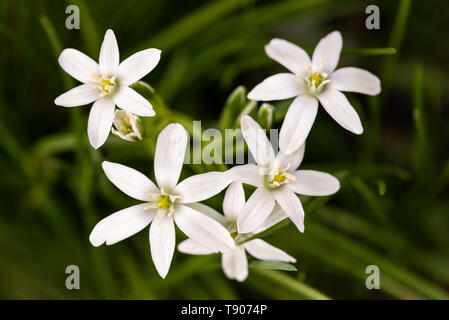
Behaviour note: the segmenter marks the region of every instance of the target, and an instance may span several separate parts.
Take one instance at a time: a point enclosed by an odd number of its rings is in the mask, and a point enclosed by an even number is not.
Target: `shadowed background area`
[[[208,299],[261,298],[294,299],[328,297],[336,299],[449,299],[449,144],[448,89],[449,43],[446,38],[448,3],[440,1],[390,1],[313,0],[264,1],[242,0],[192,1],[104,1],[0,1],[0,298],[83,299]],[[113,246],[92,247],[87,237],[98,220],[135,202],[115,188],[106,178],[101,168],[104,159],[134,167],[154,179],[152,161],[157,135],[166,124],[175,121],[188,125],[192,119],[201,120],[204,128],[217,128],[228,95],[241,84],[250,89],[269,75],[285,70],[265,55],[263,47],[273,37],[283,38],[302,46],[310,53],[321,38],[333,30],[341,30],[345,47],[339,65],[366,68],[379,76],[382,82],[382,93],[376,97],[346,94],[361,116],[365,131],[360,137],[343,130],[321,108],[307,143],[304,167],[331,172],[341,178],[342,189],[334,196],[314,199],[302,198],[305,208],[305,234],[300,234],[291,224],[264,239],[297,258],[297,273],[253,267],[245,283],[228,280],[221,271],[219,255],[189,256],[176,252],[167,279],[160,279],[151,260],[147,229]],[[109,27],[117,36],[122,60],[139,49],[154,47],[162,50],[161,62],[144,80],[154,87],[165,102],[155,106],[157,117],[145,120],[147,140],[130,144],[112,136],[98,152],[88,145],[86,128],[89,107],[65,108],[54,105],[54,98],[76,84],[58,65],[57,57],[63,48],[76,48],[97,60],[103,35]],[[65,7],[70,4],[78,5],[81,12],[81,30],[65,29]],[[65,286],[67,265],[78,265],[81,271],[81,290],[68,291]],[[367,30],[365,8],[370,4],[379,5],[381,18],[381,30]],[[366,290],[367,265],[377,265],[380,269],[380,290]],[[224,165],[185,165],[182,177],[207,170],[224,170]],[[276,103],[275,128],[279,128],[288,102]],[[220,211],[223,193],[206,202]],[[185,237],[177,230],[178,242]]]

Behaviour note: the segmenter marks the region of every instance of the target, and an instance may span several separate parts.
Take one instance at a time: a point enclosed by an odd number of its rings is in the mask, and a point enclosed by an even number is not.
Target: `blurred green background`
[[[335,299],[449,299],[449,144],[448,98],[449,43],[446,32],[449,3],[435,0],[421,1],[297,0],[275,1],[233,0],[199,1],[134,0],[124,1],[24,1],[0,0],[0,298],[85,299],[209,299],[260,298],[293,299],[329,297]],[[297,273],[251,267],[249,279],[242,283],[228,280],[221,271],[219,255],[194,257],[176,253],[166,280],[159,279],[150,257],[147,229],[128,239],[110,247],[93,248],[87,239],[90,231],[100,219],[135,202],[115,188],[105,177],[100,164],[105,159],[134,167],[153,178],[152,159],[155,137],[168,122],[179,121],[188,126],[192,119],[203,120],[203,127],[217,127],[227,97],[239,84],[251,88],[269,75],[285,70],[265,55],[263,47],[272,37],[280,37],[299,44],[310,52],[319,40],[333,30],[341,30],[344,41],[344,51],[339,65],[364,67],[380,76],[383,92],[377,97],[347,94],[361,116],[365,131],[360,137],[341,129],[321,108],[308,140],[303,166],[331,172],[341,177],[342,188],[335,196],[315,199],[302,198],[306,210],[305,233],[301,234],[291,225],[264,238],[297,258]],[[156,117],[146,121],[148,137],[145,141],[131,144],[111,136],[98,152],[88,145],[86,128],[89,107],[64,108],[53,105],[54,98],[76,84],[58,65],[57,56],[64,47],[76,48],[97,59],[102,38],[107,27],[113,29],[118,39],[122,60],[139,49],[151,47],[162,49],[161,63],[144,80],[153,86],[166,103],[156,102]],[[70,4],[77,4],[81,11],[81,30],[65,29],[65,7]],[[70,291],[65,288],[66,265],[79,265],[81,272],[81,289]],[[381,30],[367,30],[365,8],[370,4],[379,5],[381,18]],[[366,290],[367,265],[378,265],[381,273],[380,290]],[[223,166],[184,166],[183,177],[211,169],[222,170]],[[279,127],[288,102],[276,104],[275,127]],[[206,202],[219,210],[222,194]],[[395,48],[375,51],[368,48]],[[178,232],[178,242],[184,237]]]

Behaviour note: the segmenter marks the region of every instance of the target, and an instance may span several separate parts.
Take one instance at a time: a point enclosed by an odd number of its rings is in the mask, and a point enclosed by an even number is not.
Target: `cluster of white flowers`
[[[120,164],[104,161],[103,166],[105,174],[114,185],[129,196],[143,202],[115,213],[101,220],[93,229],[89,239],[94,246],[114,244],[140,231],[151,223],[149,234],[152,259],[160,276],[165,278],[169,270],[175,247],[175,224],[189,238],[178,245],[179,252],[198,255],[222,252],[222,269],[229,278],[243,281],[248,275],[247,252],[257,259],[287,262],[296,262],[295,258],[254,236],[286,218],[290,219],[300,232],[304,232],[304,211],[297,194],[311,196],[324,196],[333,194],[340,189],[340,182],[330,174],[312,170],[297,170],[303,160],[306,140],[316,116],[319,100],[325,109],[341,126],[354,133],[361,134],[363,129],[358,115],[341,91],[357,92],[372,95],[380,93],[380,80],[374,75],[359,68],[343,68],[336,70],[342,46],[342,39],[339,32],[333,32],[320,41],[310,59],[303,49],[285,40],[273,39],[265,48],[267,55],[289,69],[293,73],[280,73],[265,79],[248,94],[249,99],[263,101],[295,98],[286,115],[280,131],[279,152],[273,149],[264,130],[250,116],[242,116],[240,122],[243,137],[256,163],[236,166],[225,172],[210,172],[192,176],[178,183],[189,137],[182,125],[175,123],[167,125],[158,136],[154,160],[154,172],[157,185],[140,172]],[[138,52],[119,64],[118,46],[113,32],[108,30],[102,45],[98,64],[77,50],[65,49],[58,60],[64,70],[83,84],[59,96],[54,103],[68,107],[93,103],[88,122],[88,136],[93,147],[98,148],[105,142],[113,124],[112,133],[128,141],[143,139],[138,126],[139,116],[155,116],[151,104],[128,86],[149,73],[158,63],[161,50],[149,49]],[[227,187],[222,214],[200,202],[217,194]],[[246,201],[242,183],[257,187]],[[122,109],[115,111],[115,105]]]

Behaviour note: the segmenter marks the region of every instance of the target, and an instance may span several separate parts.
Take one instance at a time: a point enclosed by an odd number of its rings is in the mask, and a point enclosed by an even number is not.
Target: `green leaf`
[[[274,270],[263,269],[259,268],[254,268],[252,272],[253,277],[257,277],[257,281],[261,281],[270,289],[268,290],[273,290],[273,287],[279,287],[288,292],[289,292],[299,299],[322,300],[329,300],[330,298],[321,292],[281,272]]]
[[[251,267],[269,269],[287,271],[297,271],[297,268],[293,265],[285,262],[277,261],[268,261],[258,260],[254,260],[250,262],[249,266]]]
[[[347,48],[342,50],[342,54],[345,55],[351,55],[368,56],[389,55],[393,55],[397,53],[396,49],[391,47],[388,47],[384,48]]]

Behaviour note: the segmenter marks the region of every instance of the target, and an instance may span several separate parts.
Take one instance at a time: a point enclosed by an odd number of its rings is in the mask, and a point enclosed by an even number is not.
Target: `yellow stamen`
[[[100,96],[103,97],[111,93],[115,86],[116,86],[116,81],[115,83],[116,77],[114,76],[110,78],[109,79],[106,75],[102,75],[101,78],[96,75],[92,74],[90,76],[96,83],[93,87],[100,90]]]
[[[159,208],[164,209],[169,209],[171,205],[172,204],[168,195],[160,195],[159,199],[156,202],[156,204]]]
[[[286,184],[296,179],[296,177],[288,172],[287,172],[290,166],[290,162],[285,169],[280,169],[280,164],[281,163],[277,162],[274,167],[273,169],[274,175],[270,182],[269,180],[269,185],[273,187],[278,187],[283,184]]]
[[[317,72],[313,74],[309,77],[309,79],[311,84],[312,84],[316,87],[317,87],[323,82],[324,78],[322,74]]]

